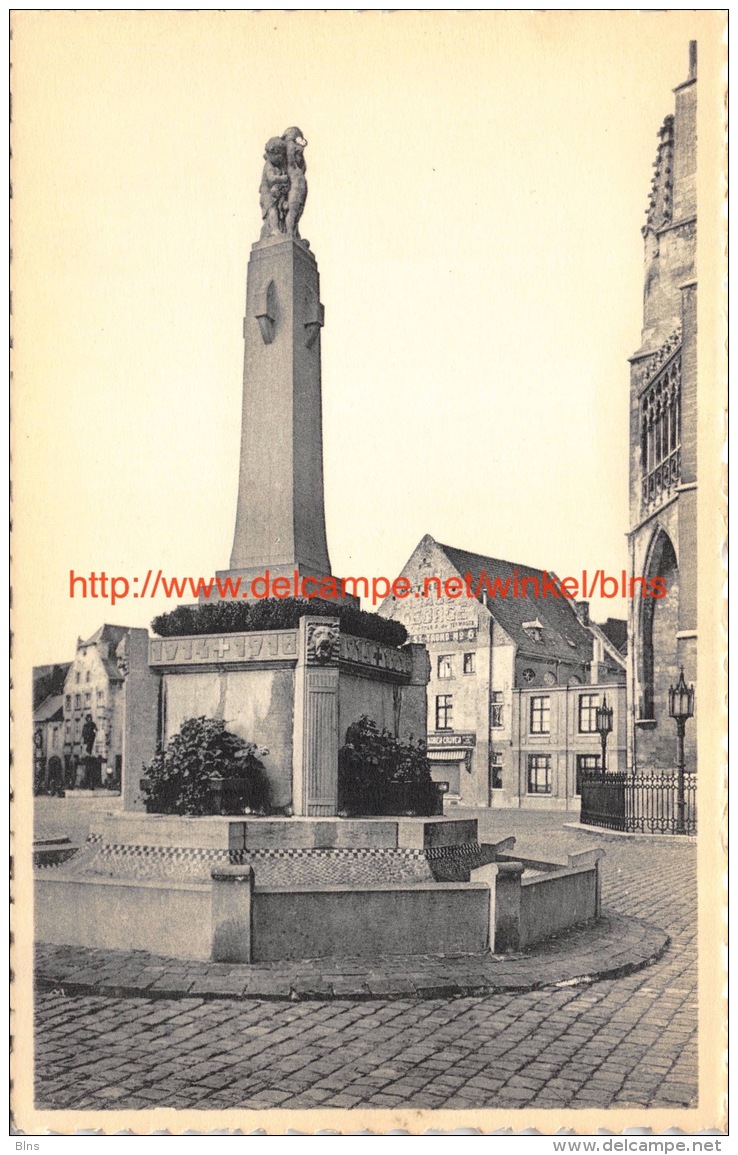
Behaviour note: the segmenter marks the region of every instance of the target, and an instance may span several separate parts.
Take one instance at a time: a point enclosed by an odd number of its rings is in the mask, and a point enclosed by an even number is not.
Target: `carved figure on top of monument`
[[[287,172],[287,144],[281,137],[275,137],[266,142],[264,157],[265,162],[259,192],[263,223],[260,240],[285,233],[285,219],[287,212],[287,200],[290,187],[290,179]]]
[[[287,172],[290,180],[287,202],[287,211],[285,221],[285,230],[288,235],[300,239],[298,225],[304,209],[308,188],[305,174],[306,168],[304,149],[308,143],[298,127],[292,126],[284,131],[282,138],[286,143],[287,163]]]

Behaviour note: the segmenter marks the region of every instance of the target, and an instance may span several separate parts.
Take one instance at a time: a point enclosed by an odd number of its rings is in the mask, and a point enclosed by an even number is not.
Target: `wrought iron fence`
[[[625,797],[625,789],[626,773],[617,772],[604,774],[584,771],[581,776],[580,788],[581,794],[581,806],[580,823],[604,827],[624,831],[626,810]]]
[[[610,773],[584,772],[581,781],[581,823],[627,832],[678,834],[696,834],[697,826],[696,791],[696,774],[684,773],[682,791],[677,772],[667,771],[663,773]]]

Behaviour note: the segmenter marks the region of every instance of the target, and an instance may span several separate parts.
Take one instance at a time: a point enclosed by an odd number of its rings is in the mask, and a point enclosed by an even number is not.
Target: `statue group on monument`
[[[298,227],[305,205],[307,194],[306,168],[304,152],[307,142],[299,128],[293,125],[284,131],[283,136],[270,138],[265,145],[264,165],[260,187],[260,201],[263,223],[260,240],[278,236],[286,236],[301,240]]]

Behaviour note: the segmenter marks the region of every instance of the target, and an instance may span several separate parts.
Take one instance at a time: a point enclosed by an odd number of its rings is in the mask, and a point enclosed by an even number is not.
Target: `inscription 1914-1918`
[[[295,659],[297,655],[297,631],[289,630],[219,636],[193,637],[160,640],[152,639],[149,644],[149,666],[225,664],[282,659]]]
[[[229,665],[244,663],[278,661],[282,660],[295,662],[298,658],[298,630],[284,630],[208,636],[161,639],[149,639],[149,666],[156,668],[176,666]],[[369,666],[408,675],[413,665],[410,652],[343,634],[337,635],[335,640],[339,647],[336,655],[340,661]]]

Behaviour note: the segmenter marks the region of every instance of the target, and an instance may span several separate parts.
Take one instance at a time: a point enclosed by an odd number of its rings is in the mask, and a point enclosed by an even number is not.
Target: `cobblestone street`
[[[603,907],[644,919],[669,932],[672,942],[659,962],[629,976],[585,985],[479,997],[361,1001],[268,1002],[259,1000],[118,998],[37,993],[36,1106],[42,1109],[106,1109],[166,1107],[219,1108],[401,1107],[458,1109],[518,1107],[683,1107],[696,1105],[697,1040],[695,843],[675,839],[607,841],[603,875]],[[480,837],[487,840],[516,832],[519,853],[583,849],[592,842],[562,827],[572,816],[499,811],[480,817]]]

